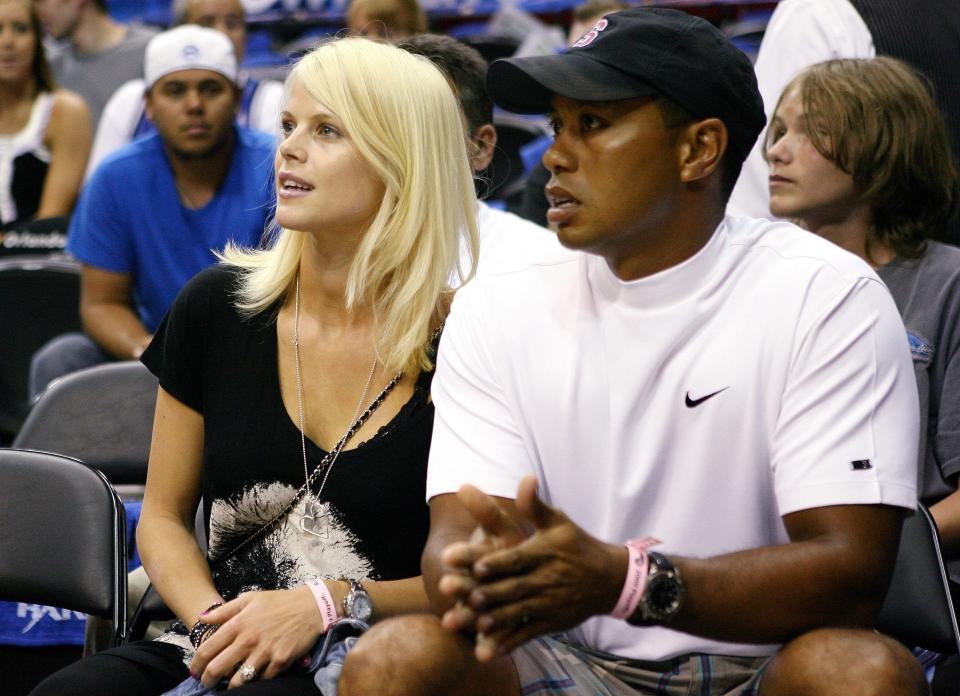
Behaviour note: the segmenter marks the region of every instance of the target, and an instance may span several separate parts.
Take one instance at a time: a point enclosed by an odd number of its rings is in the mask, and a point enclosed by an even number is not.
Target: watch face
[[[651,578],[647,596],[647,602],[652,612],[659,618],[665,618],[678,610],[681,602],[681,588],[675,577],[671,574],[663,574]]]
[[[372,614],[372,604],[370,600],[369,595],[365,592],[360,593],[356,591],[353,595],[349,613],[352,618],[358,619],[364,621],[368,621]]]

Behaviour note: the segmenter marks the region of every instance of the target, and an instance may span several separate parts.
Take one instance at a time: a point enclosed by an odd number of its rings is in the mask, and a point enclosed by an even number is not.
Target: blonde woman
[[[317,693],[301,662],[331,622],[345,615],[369,621],[428,609],[418,563],[429,526],[423,488],[433,411],[428,395],[436,341],[451,298],[447,281],[457,272],[459,240],[465,233],[476,256],[475,202],[458,103],[442,74],[426,60],[386,45],[352,37],[324,45],[301,59],[289,76],[276,167],[278,237],[267,252],[227,248],[222,264],[197,276],[182,292],[142,359],[161,379],[148,480],[138,535],[140,552],[151,581],[182,622],[181,632],[93,656],[47,680],[35,693],[163,693],[192,673],[205,685],[239,687],[238,695]],[[193,513],[202,497],[210,549],[205,557],[194,540]]]

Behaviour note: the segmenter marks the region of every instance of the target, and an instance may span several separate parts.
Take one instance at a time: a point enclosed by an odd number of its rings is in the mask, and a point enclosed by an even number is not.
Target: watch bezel
[[[350,586],[350,590],[344,600],[344,611],[347,617],[365,622],[369,620],[373,612],[372,602],[368,593],[358,581],[354,580],[347,580]]]
[[[648,621],[652,623],[668,623],[679,611],[683,605],[684,593],[684,586],[680,573],[665,556],[657,552],[647,552],[649,564],[647,583],[639,603],[644,621]],[[660,590],[664,587],[670,587],[672,596],[669,603],[664,603]]]

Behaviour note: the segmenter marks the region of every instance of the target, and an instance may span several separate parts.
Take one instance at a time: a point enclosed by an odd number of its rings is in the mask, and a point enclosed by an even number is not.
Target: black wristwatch
[[[363,587],[358,581],[351,579],[346,579],[350,587],[350,591],[344,599],[343,605],[344,615],[349,618],[359,620],[368,623],[373,612],[372,603],[369,595]]]
[[[647,551],[649,563],[646,586],[638,605],[642,623],[646,625],[668,624],[683,606],[684,586],[680,573],[665,556],[657,552]]]

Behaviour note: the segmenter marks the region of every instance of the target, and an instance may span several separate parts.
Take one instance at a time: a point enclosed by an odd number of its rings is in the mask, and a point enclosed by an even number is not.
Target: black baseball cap
[[[487,72],[487,89],[494,102],[502,108],[519,113],[544,113],[550,110],[552,96],[558,95],[579,101],[614,101],[645,96],[663,96],[699,118],[717,117],[723,121],[728,131],[729,148],[744,160],[767,122],[753,67],[748,58],[708,21],[681,11],[665,8],[638,7],[610,13],[561,54],[496,60]]]

